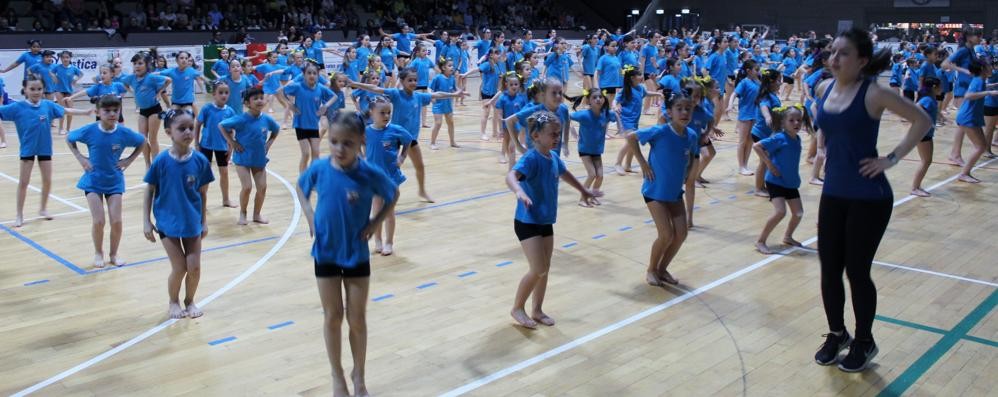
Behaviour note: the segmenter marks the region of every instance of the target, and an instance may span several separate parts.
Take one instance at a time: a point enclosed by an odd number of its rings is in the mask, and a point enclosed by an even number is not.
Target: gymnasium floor
[[[410,180],[401,187],[396,255],[374,258],[369,307],[368,387],[374,395],[624,395],[989,395],[998,387],[998,321],[993,310],[998,301],[994,238],[998,223],[992,215],[998,193],[998,161],[985,163],[974,174],[984,182],[974,186],[954,181],[958,168],[944,164],[955,127],[937,128],[935,161],[925,180],[934,197],[913,199],[907,196],[917,161],[903,161],[888,173],[897,198],[894,214],[872,272],[880,294],[875,333],[881,351],[870,370],[853,376],[812,362],[826,326],[820,300],[818,256],[807,249],[767,257],[754,251],[753,242],[772,208],[766,200],[750,195],[752,178],[736,176],[733,123],[721,123],[728,136],[718,143],[719,155],[704,176],[713,182],[697,192],[696,225],[670,270],[681,282],[681,288],[655,288],[644,284],[644,270],[655,231],[639,194],[640,176],[606,175],[604,205],[593,209],[577,207],[578,195],[562,183],[552,271],[545,307],[559,325],[532,331],[513,326],[509,313],[514,289],[527,264],[511,228],[515,200],[503,183],[506,167],[497,163],[498,144],[478,140],[479,101],[471,100],[455,114],[461,149],[428,150],[429,128],[421,133],[432,205],[418,201],[411,165],[403,167]],[[329,368],[321,335],[322,316],[309,253],[311,242],[293,190],[299,155],[292,131],[284,131],[272,151],[266,212],[270,225],[236,226],[237,209],[221,208],[217,182],[209,188],[209,235],[204,243],[202,280],[198,295],[206,316],[193,320],[168,321],[165,282],[169,269],[162,246],[141,237],[142,160],[127,169],[122,256],[131,263],[125,268],[94,270],[89,216],[82,193],[74,186],[82,171],[57,135],[51,221],[33,220],[13,230],[18,145],[12,124],[5,123],[10,147],[0,152],[0,237],[4,259],[0,271],[0,390],[3,394],[74,395],[330,395]],[[795,236],[813,248],[819,187],[803,185],[805,219]],[[884,153],[896,144],[905,127],[889,114],[882,124],[880,146]],[[38,212],[38,193],[29,192],[25,213],[30,218]],[[586,174],[573,151],[568,167],[577,177]],[[608,140],[606,159],[609,164],[623,140]],[[129,99],[125,118],[134,129],[133,102]],[[771,242],[783,234],[785,220],[774,232]],[[348,348],[344,347],[345,369],[351,370]],[[231,175],[232,193],[238,193],[238,180]],[[852,324],[851,305],[847,303],[847,324]],[[31,186],[41,186],[37,170]]]

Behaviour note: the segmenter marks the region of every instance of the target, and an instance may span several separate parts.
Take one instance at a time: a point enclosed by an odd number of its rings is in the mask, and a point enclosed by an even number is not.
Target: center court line
[[[998,287],[998,283],[995,283],[956,275],[917,268],[874,260],[872,263],[877,265],[905,270],[942,277],[994,287]],[[817,250],[807,247],[798,247],[799,250],[805,251],[813,253],[817,253]]]
[[[50,215],[52,217],[57,218],[62,216],[78,214],[78,213],[89,212],[85,209],[79,209],[77,210],[64,212]],[[43,219],[45,217],[39,216],[35,216],[37,217],[25,218],[24,221],[26,223],[35,220]],[[0,224],[13,224],[16,220],[11,220],[5,221],[0,222]]]
[[[746,267],[725,276],[706,285],[638,313],[593,332],[523,361],[467,383],[440,395],[447,397],[460,396],[551,358],[620,329],[669,308],[767,265],[796,250],[796,248],[791,248],[769,256]],[[956,180],[960,175],[954,175],[927,188],[926,191],[931,191]],[[897,207],[913,199],[916,196],[907,196],[894,202],[892,207]],[[812,237],[801,243],[806,246],[817,241],[817,237]],[[996,160],[991,159],[974,167],[977,169]]]
[[[242,282],[268,262],[287,242],[292,237],[301,217],[302,209],[295,188],[285,178],[268,169],[267,173],[279,180],[288,191],[294,201],[294,211],[290,224],[277,243],[253,265],[238,276],[210,295],[197,303],[199,307],[204,307]],[[162,331],[178,321],[174,319],[169,319],[160,324],[121,344],[69,369],[14,394],[11,396],[18,397],[25,396],[62,380],[74,374],[101,362],[122,351]]]
[[[77,210],[82,210],[86,211],[88,209],[78,205],[66,199],[51,193],[48,195],[53,199]],[[0,172],[0,177],[7,179],[15,183],[19,183],[18,179],[5,173]],[[28,189],[37,192],[41,192],[41,189],[31,185],[28,185]]]

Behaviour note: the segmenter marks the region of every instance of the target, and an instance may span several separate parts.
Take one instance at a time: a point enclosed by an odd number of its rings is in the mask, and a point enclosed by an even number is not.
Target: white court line
[[[944,273],[927,270],[889,263],[874,260],[873,263],[882,266],[901,269],[916,272],[963,281],[994,287],[998,287],[998,283],[989,282],[987,281],[970,278]]]
[[[146,187],[146,183],[143,183],[125,188],[126,191],[142,188]],[[75,196],[69,199],[70,200],[85,200],[87,196]]]
[[[87,210],[87,208],[82,207],[66,199],[51,193],[49,193],[50,198],[73,208],[79,210]],[[7,179],[15,183],[19,183],[19,180],[5,173],[0,172],[0,177]],[[28,184],[28,189],[32,190],[36,192],[41,192],[41,190],[34,186]]]
[[[782,251],[725,276],[706,285],[638,313],[593,332],[523,361],[472,381],[442,394],[447,397],[459,396],[472,391],[565,352],[576,348],[584,344],[683,302],[687,300],[762,267],[779,259],[797,248]],[[955,175],[925,189],[930,191],[947,184],[957,179],[959,175]],[[899,206],[911,200],[915,196],[907,196],[894,202],[893,207]],[[998,159],[992,159],[976,165],[975,170],[988,164]],[[817,241],[817,237],[812,237],[801,244],[809,245]]]
[[[242,282],[268,262],[287,242],[292,236],[300,220],[302,209],[296,191],[286,179],[270,170],[266,172],[278,179],[285,187],[291,195],[295,203],[292,221],[278,242],[252,266],[209,296],[197,303],[198,306],[203,307],[207,305]],[[179,320],[169,319],[137,336],[80,364],[14,394],[13,397],[22,397],[60,381],[78,372],[88,368],[160,332]]]
[[[56,218],[63,216],[76,214],[89,211],[85,209],[77,210],[64,212],[50,215],[51,217]],[[39,216],[24,219],[24,223],[35,220],[43,219],[45,217]],[[0,224],[13,224],[16,220],[6,221],[0,222]]]

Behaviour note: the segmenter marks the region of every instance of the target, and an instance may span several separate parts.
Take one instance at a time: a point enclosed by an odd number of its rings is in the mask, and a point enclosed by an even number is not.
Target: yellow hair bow
[[[590,90],[586,89],[583,89],[582,92],[583,96],[589,96],[590,94]]]
[[[773,111],[781,113],[786,111],[792,108],[802,111],[804,110],[804,106],[800,103],[796,103],[792,105],[786,105],[774,108]]]
[[[635,67],[631,65],[626,65],[628,66],[623,67],[621,73],[623,75],[625,75],[629,72],[635,70]]]
[[[608,94],[607,90],[602,90],[601,92],[605,98],[606,96],[607,98]]]
[[[440,56],[438,62],[441,62],[446,60],[447,59],[443,56]]]

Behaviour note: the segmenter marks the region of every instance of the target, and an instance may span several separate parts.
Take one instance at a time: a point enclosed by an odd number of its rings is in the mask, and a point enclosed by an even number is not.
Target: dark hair
[[[437,62],[437,67],[442,71],[448,62],[452,62],[451,60],[443,57],[441,57]]]
[[[301,68],[303,76],[308,70],[313,69],[318,73],[319,71],[318,67],[315,63],[311,62],[306,62],[304,66],[304,67]]]
[[[802,113],[802,124],[806,131],[812,132],[812,123],[808,114],[799,103],[798,105],[784,106],[770,110],[771,120],[770,128],[774,131],[783,131],[783,123],[790,112],[795,111]]]
[[[99,98],[96,103],[98,109],[117,108],[121,109],[122,103],[121,98],[116,95],[107,94],[100,97]]]
[[[623,77],[623,84],[621,96],[621,103],[629,103],[632,99],[633,94],[632,89],[634,86],[631,81],[634,76],[640,75],[640,71],[636,68],[632,68],[628,69],[625,69]]]
[[[926,76],[923,80],[921,89],[919,95],[921,97],[925,96],[934,98],[933,89],[941,84],[941,80],[936,77]]]
[[[54,56],[55,54],[55,52],[51,50],[45,50],[41,53],[43,57],[48,56]]]
[[[544,128],[544,126],[550,123],[556,123],[560,125],[561,121],[554,113],[546,110],[541,110],[534,113],[527,118],[528,134],[532,134],[533,132],[540,131]]]
[[[74,56],[73,55],[73,53],[67,50],[64,50],[60,52],[59,55],[61,58],[63,55],[67,55],[70,57]]]
[[[416,68],[414,67],[406,67],[399,71],[398,76],[399,81],[401,81],[405,79],[410,75],[417,75],[418,77],[418,72]]]
[[[251,99],[256,96],[261,96],[264,94],[262,88],[258,87],[250,87],[243,92],[242,97],[244,103],[248,102]]]
[[[748,59],[743,62],[742,67],[738,70],[735,84],[737,85],[739,83],[743,80],[748,77],[748,71],[753,69],[757,67],[757,63],[752,59]]]
[[[607,98],[603,91],[595,88],[592,88],[582,95],[574,97],[564,96],[568,101],[572,103],[572,109],[575,110],[585,101],[589,105],[592,98],[598,96],[603,96],[605,101]],[[605,118],[609,117],[610,107],[608,103],[605,102],[600,112],[600,116]]]
[[[21,94],[26,96],[25,90],[29,82],[38,82],[44,85],[44,82],[41,77],[33,73],[29,73],[22,81],[22,87]]]
[[[931,46],[924,46],[926,47],[922,49],[922,54],[927,56],[932,54],[936,52],[936,48]]]
[[[890,67],[890,61],[891,51],[888,49],[883,49],[874,53],[873,43],[871,38],[869,32],[858,28],[853,28],[840,34],[839,37],[847,40],[857,49],[858,57],[868,59],[868,62],[861,71],[861,75],[865,77],[872,77],[877,75]]]
[[[169,129],[177,118],[185,115],[191,117],[193,120],[194,116],[190,110],[184,109],[177,110],[175,109],[171,109],[162,113],[161,115],[163,123],[165,129]]]
[[[30,47],[35,44],[37,44],[40,46],[42,45],[41,41],[36,39],[30,39],[26,41],[29,48]]]
[[[527,89],[527,94],[529,99],[534,100],[538,96],[544,92],[545,92],[548,84],[548,79],[535,79]]]
[[[501,83],[501,88],[504,93],[508,88],[508,80],[512,79],[516,79],[519,83],[520,77],[516,72],[508,72],[502,76]]]
[[[971,57],[969,65],[967,68],[971,75],[976,76],[974,77],[980,76],[983,71],[985,67],[989,66],[989,64],[983,60],[984,59]]]
[[[218,79],[208,83],[212,89],[213,94],[219,87],[224,86],[229,87],[227,81],[224,79]]]
[[[384,95],[371,95],[366,98],[368,104],[367,111],[363,115],[369,119],[374,106],[377,104],[392,104],[391,99]]]
[[[692,103],[691,91],[685,88],[677,92],[669,90],[665,90],[665,101],[666,109],[670,109],[682,102],[688,102]]]
[[[335,112],[329,121],[330,129],[336,126],[356,135],[363,137],[365,133],[365,125],[363,115],[359,112],[344,109],[340,109]]]
[[[762,71],[760,79],[760,85],[759,92],[755,100],[757,105],[762,99],[767,98],[771,95],[778,95],[779,89],[779,85],[776,90],[770,89],[774,82],[778,83],[782,81],[780,73],[773,69],[767,69]]]

